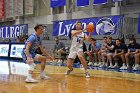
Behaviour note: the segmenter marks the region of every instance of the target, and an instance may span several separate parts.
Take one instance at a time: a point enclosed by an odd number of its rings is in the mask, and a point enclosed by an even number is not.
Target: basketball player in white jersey
[[[73,67],[72,67],[74,60],[76,57],[77,55],[82,64],[84,68],[84,72],[87,78],[91,76],[90,75],[87,70],[87,64],[85,59],[83,55],[84,55],[83,50],[83,41],[85,40],[90,41],[91,35],[91,34],[90,32],[88,36],[83,32],[86,30],[82,30],[82,23],[78,21],[77,23],[76,21],[76,30],[72,30],[71,33],[72,38],[72,42],[69,55],[67,61],[67,66],[69,69],[68,71],[67,69],[66,75],[68,75],[72,72],[70,71],[73,71]]]

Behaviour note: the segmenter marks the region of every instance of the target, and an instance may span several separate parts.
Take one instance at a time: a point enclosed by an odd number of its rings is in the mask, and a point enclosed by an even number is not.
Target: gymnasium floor
[[[49,77],[52,77],[48,80],[39,80],[39,83],[25,83],[24,81],[26,74],[27,76],[28,65],[25,64],[21,61],[4,60],[0,60],[0,93],[140,93],[140,76],[139,71],[128,71],[112,70],[102,69],[94,67],[94,68],[89,67],[89,71],[91,75],[91,78],[85,78],[83,71],[81,68],[75,68],[72,74],[67,76],[65,75],[64,74],[67,69],[64,64],[57,64],[56,62],[50,63],[52,62],[47,63],[46,69],[45,70]],[[34,76],[37,80],[38,79],[39,69],[40,67],[38,63],[37,65]]]

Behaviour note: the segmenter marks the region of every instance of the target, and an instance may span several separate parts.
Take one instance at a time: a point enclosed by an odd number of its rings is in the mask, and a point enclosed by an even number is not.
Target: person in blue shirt
[[[98,63],[98,53],[101,47],[101,44],[98,42],[97,42],[95,38],[91,38],[91,44],[89,46],[87,53],[89,57],[89,61],[88,65],[92,65],[94,60],[96,62],[94,63],[96,67]]]
[[[37,25],[33,28],[35,29],[35,33],[30,35],[25,43],[25,47],[23,49],[22,53],[23,61],[27,63],[29,66],[30,67],[28,73],[27,77],[25,81],[26,82],[39,82],[36,80],[32,78],[34,77],[32,77],[35,66],[34,60],[35,61],[41,62],[41,67],[40,78],[43,79],[48,79],[49,77],[45,75],[44,69],[45,69],[46,62],[46,58],[48,58],[52,60],[54,59],[52,57],[48,55],[47,51],[45,50],[44,49],[42,45],[42,42],[40,36],[44,31],[44,29],[43,25]],[[44,56],[41,55],[36,53],[37,52],[35,52],[38,47],[39,47]]]
[[[131,67],[129,67],[130,62],[130,58],[133,59],[131,58],[137,59],[135,55],[137,55],[139,52],[139,45],[140,44],[136,43],[136,39],[134,38],[130,38],[129,40],[128,51],[126,55],[125,55],[127,66],[126,68],[125,66],[126,69]],[[138,60],[135,60],[135,65],[136,66],[132,69],[137,70],[140,68],[138,64],[138,62],[136,62]]]

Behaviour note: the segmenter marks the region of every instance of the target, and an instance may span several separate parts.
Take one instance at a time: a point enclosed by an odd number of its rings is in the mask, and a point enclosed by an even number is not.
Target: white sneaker
[[[50,77],[45,75],[46,76],[40,76],[40,79],[46,79],[44,80],[50,79]]]
[[[37,83],[39,81],[32,78],[26,78],[25,82],[28,83]]]
[[[93,64],[94,63],[90,62],[89,61],[88,66],[92,66]]]
[[[62,60],[58,60],[57,64],[58,63],[62,63]]]
[[[98,66],[100,67],[103,63],[104,62],[99,62]]]
[[[98,62],[97,64],[95,61],[94,66],[98,66]]]
[[[42,72],[41,74],[40,72],[40,79],[49,79],[51,78],[44,73],[46,72]]]
[[[111,65],[107,68],[112,68],[114,66],[112,65]]]
[[[132,69],[135,70],[140,70],[140,67],[138,66],[136,66]]]
[[[127,68],[127,66],[122,66],[120,69],[126,70]]]
[[[118,65],[115,65],[111,68],[118,68]]]

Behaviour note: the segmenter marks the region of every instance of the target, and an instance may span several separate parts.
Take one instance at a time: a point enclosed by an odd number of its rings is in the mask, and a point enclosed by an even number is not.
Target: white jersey
[[[83,43],[85,36],[84,32],[81,33],[76,35],[72,37],[72,39],[71,50],[79,48],[81,49],[82,48],[83,50]]]
[[[83,52],[83,43],[85,36],[85,35],[82,31],[82,33],[76,35],[72,37],[72,42],[69,55],[68,58],[70,58],[75,59],[77,55],[81,52]]]

